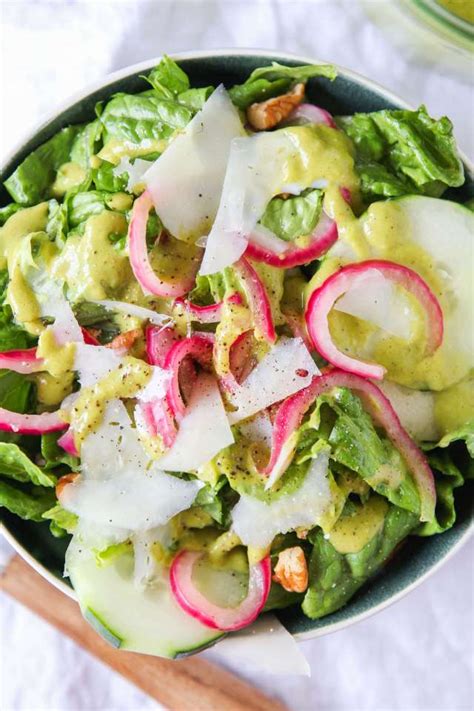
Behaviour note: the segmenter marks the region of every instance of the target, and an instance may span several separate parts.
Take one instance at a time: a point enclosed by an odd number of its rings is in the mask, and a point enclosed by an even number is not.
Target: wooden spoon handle
[[[279,701],[270,698],[226,670],[197,657],[176,661],[171,661],[151,656],[116,650],[105,642],[83,619],[77,604],[50,584],[17,554],[10,562],[1,575],[0,588],[68,636],[92,654],[131,681],[142,690],[171,711],[285,711],[285,707]]]

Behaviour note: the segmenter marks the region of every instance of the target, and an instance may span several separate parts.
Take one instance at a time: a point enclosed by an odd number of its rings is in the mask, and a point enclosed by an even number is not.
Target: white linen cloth
[[[369,76],[416,105],[423,101],[434,116],[446,113],[452,118],[460,145],[471,157],[474,152],[472,125],[473,92],[466,80],[448,73],[434,51],[431,66],[419,65],[411,51],[402,52],[390,44],[391,27],[386,34],[369,20],[357,0],[260,1],[254,0],[133,0],[57,0],[0,0],[1,90],[0,156],[4,155],[35,125],[43,113],[50,113],[71,94],[111,71],[165,52],[237,46],[283,50],[338,63]],[[246,678],[285,701],[293,711],[459,711],[473,707],[472,662],[473,645],[472,546],[468,545],[422,586],[394,606],[353,627],[300,645],[312,668],[312,678],[272,676],[246,670]],[[0,598],[0,708],[4,711],[136,711],[157,708],[157,704],[5,595]],[[226,664],[238,672],[239,664],[226,658]],[[373,7],[389,0],[371,0]],[[6,543],[1,550],[8,556]]]

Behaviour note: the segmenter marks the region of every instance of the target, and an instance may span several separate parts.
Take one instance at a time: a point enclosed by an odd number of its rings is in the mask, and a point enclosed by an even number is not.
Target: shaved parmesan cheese
[[[137,431],[133,427],[125,407],[119,399],[108,404],[101,427],[84,440],[81,452],[81,476],[62,490],[61,503],[66,509],[75,513],[84,521],[100,525],[125,528],[131,531],[142,531],[165,524],[176,514],[190,507],[203,483],[196,481],[186,481],[163,472],[156,463],[149,459],[139,441]]]
[[[142,320],[147,320],[156,325],[168,325],[173,321],[169,315],[158,313],[150,309],[134,305],[130,303],[110,300],[100,300],[92,302],[98,304],[111,311],[121,312],[127,315],[138,318]]]
[[[41,283],[36,294],[40,308],[41,318],[54,318],[54,323],[46,328],[53,332],[58,345],[63,345],[70,342],[83,343],[83,338],[82,331],[69,303],[63,293],[63,284],[51,280],[48,284]]]
[[[255,673],[257,671],[275,675],[294,675],[311,676],[310,667],[295,639],[286,629],[274,614],[266,613],[249,626],[233,633],[225,638],[213,649],[205,655],[220,663],[225,660],[231,663],[238,663],[239,670]]]
[[[332,497],[328,478],[327,478],[329,455],[325,450],[312,460],[302,486],[295,492],[280,496],[270,503],[266,503],[243,493],[232,511],[232,530],[237,534],[244,545],[264,548],[270,545],[277,534],[291,531],[299,527],[313,527],[319,523],[332,505]]]
[[[114,370],[118,367],[122,359],[114,350],[103,346],[95,346],[82,343],[75,346],[74,368],[78,373],[80,384],[84,387],[90,387]]]
[[[291,166],[298,157],[300,149],[289,131],[280,130],[273,132],[262,132],[249,137],[235,138],[232,142],[220,203],[216,218],[206,244],[206,249],[200,269],[202,275],[211,274],[222,270],[239,259],[246,249],[249,236],[255,228],[272,197],[289,189],[295,194],[311,184],[315,176],[304,174],[301,184],[292,183],[291,178],[292,173]]]
[[[176,137],[144,175],[144,180],[151,195],[156,211],[166,228],[178,239],[195,238],[207,233],[216,215],[232,138],[245,134],[238,112],[231,102],[225,89],[221,84],[215,91],[181,134]]]
[[[302,339],[281,337],[277,343],[258,364],[241,385],[235,388],[230,397],[231,403],[237,410],[228,414],[231,425],[247,418],[309,385],[313,377],[320,373]]]
[[[336,302],[334,309],[351,315],[363,320],[370,322],[379,328],[400,338],[407,339],[411,337],[412,330],[413,312],[408,299],[403,292],[381,274],[372,272],[368,274],[361,274],[354,282],[354,286],[348,291]]]
[[[234,442],[234,440],[216,381],[212,376],[206,373],[202,373],[195,382],[189,403],[180,425],[176,439],[170,450],[158,461],[158,465],[164,470],[189,472],[194,470],[210,461],[217,453]]]
[[[376,384],[388,398],[400,420],[401,424],[414,439],[419,442],[428,441],[436,441],[440,438],[441,434],[436,423],[435,412],[435,396],[433,392],[415,390],[384,380]]]
[[[138,391],[136,395],[137,399],[143,402],[151,402],[157,399],[165,396],[168,384],[172,378],[172,372],[168,370],[163,369],[158,366],[150,366],[152,369],[152,374],[150,379],[146,385],[142,390]]]
[[[252,442],[260,443],[266,445],[267,447],[271,447],[273,432],[273,426],[270,417],[266,411],[258,413],[252,418],[239,425],[239,429],[242,435]]]

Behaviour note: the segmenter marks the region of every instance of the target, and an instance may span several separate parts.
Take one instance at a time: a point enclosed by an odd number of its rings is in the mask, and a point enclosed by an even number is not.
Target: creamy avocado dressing
[[[453,431],[474,420],[474,379],[471,377],[456,384],[441,392],[435,393],[435,420],[441,436]]]
[[[0,230],[0,264],[2,268],[8,267],[10,280],[7,291],[7,300],[11,307],[15,318],[19,323],[24,323],[27,330],[38,331],[37,325],[30,330],[27,326],[28,322],[36,322],[40,316],[40,310],[34,293],[24,277],[21,267],[21,259],[26,240],[28,240],[31,234],[43,231],[46,225],[49,204],[45,202],[33,207],[20,210],[11,216]]]
[[[112,294],[122,294],[134,278],[127,255],[116,249],[110,239],[110,235],[120,235],[127,232],[127,221],[124,215],[113,211],[106,210],[87,219],[83,235],[71,234],[51,269],[51,277],[65,281],[68,287],[68,296],[72,301],[105,299]]]
[[[87,176],[87,172],[86,169],[74,162],[69,162],[62,165],[58,170],[55,181],[52,187],[52,193],[54,197],[59,198],[63,197],[70,189],[80,186],[84,182]]]
[[[372,495],[365,505],[356,505],[356,510],[353,514],[340,517],[332,529],[325,536],[337,551],[342,554],[358,553],[359,552],[382,530],[386,514],[388,510],[388,505],[385,499],[376,495]]]
[[[160,139],[156,140],[148,139],[144,139],[140,144],[136,144],[129,141],[116,139],[110,139],[103,147],[98,154],[98,158],[105,160],[116,165],[119,163],[122,158],[132,158],[144,156],[155,153],[162,153],[166,147],[170,139]]]
[[[56,377],[46,372],[40,373],[35,376],[36,391],[38,402],[47,407],[51,407],[59,404],[71,393],[74,380],[74,372],[63,373],[60,377]]]
[[[474,4],[472,0],[437,0],[437,2],[450,12],[472,24],[474,24]]]
[[[453,296],[447,288],[442,272],[434,262],[432,256],[412,240],[411,226],[403,211],[395,201],[382,201],[372,204],[364,215],[358,219],[340,203],[340,197],[332,193],[332,198],[328,198],[328,210],[338,222],[339,240],[326,258],[306,289],[306,297],[330,275],[346,263],[364,260],[368,258],[378,258],[399,263],[416,271],[428,284],[438,299],[445,316],[453,309]],[[333,310],[329,318],[331,333],[336,343],[344,351],[379,363],[385,367],[389,379],[412,388],[441,390],[462,378],[466,371],[466,359],[462,354],[453,352],[448,335],[440,348],[430,357],[425,355],[425,316],[416,300],[408,294],[410,309],[414,314],[412,333],[409,340],[391,335],[355,317]]]
[[[140,360],[129,356],[124,358],[117,368],[103,378],[92,387],[82,388],[71,412],[71,423],[74,430],[76,443],[80,445],[88,435],[95,431],[100,425],[107,403],[111,400],[117,398],[131,398],[147,384],[152,375],[152,367]]]

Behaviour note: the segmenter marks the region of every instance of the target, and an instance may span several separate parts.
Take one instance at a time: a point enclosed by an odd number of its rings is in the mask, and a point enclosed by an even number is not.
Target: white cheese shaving
[[[166,228],[176,237],[181,239],[195,238],[207,233],[216,215],[232,139],[245,133],[238,113],[222,84],[213,93],[182,133],[175,138],[144,175],[144,180],[152,197],[156,211]]]
[[[178,513],[190,507],[203,483],[196,481],[186,481],[163,472],[157,463],[149,458],[140,444],[137,432],[132,424],[125,407],[119,399],[108,404],[101,426],[84,441],[81,451],[81,476],[72,484],[64,488],[61,498],[63,507],[75,513],[84,521],[100,525],[126,529],[137,532],[163,525]]]
[[[133,317],[143,320],[147,320],[156,325],[162,325],[164,326],[169,324],[173,321],[169,315],[158,313],[150,309],[135,305],[130,303],[110,300],[99,300],[91,302],[102,306],[108,310],[113,311],[120,312]]]
[[[390,401],[403,426],[412,437],[418,442],[427,441],[436,441],[440,438],[441,434],[437,425],[435,415],[435,393],[428,391],[414,390],[397,384],[384,379],[376,384]]]
[[[298,153],[298,148],[292,140],[290,134],[282,130],[271,133],[263,132],[249,137],[235,138],[232,143],[219,206],[215,221],[207,240],[205,252],[200,270],[202,275],[215,273],[234,263],[245,251],[249,236],[255,228],[271,198],[291,188],[292,192],[299,192],[308,185],[304,183],[289,185],[290,164]]]
[[[96,346],[82,343],[76,345],[74,357],[74,368],[78,373],[80,383],[82,387],[90,387],[114,370],[118,367],[122,359],[113,349],[102,346]]]
[[[224,448],[232,444],[234,440],[216,381],[212,376],[206,373],[201,373],[195,383],[192,392],[184,417],[180,424],[176,439],[170,450],[158,461],[158,465],[164,470],[190,472],[207,463]]]
[[[232,529],[239,537],[244,545],[266,548],[271,543],[277,534],[291,531],[299,527],[313,527],[318,524],[331,505],[332,497],[329,482],[327,477],[329,456],[328,452],[321,452],[311,463],[302,485],[297,491],[280,496],[270,503],[266,503],[243,493],[232,511]]]
[[[281,337],[276,344],[258,364],[245,380],[231,395],[231,402],[237,411],[228,413],[229,421],[233,424],[247,418],[309,385],[313,377],[320,373],[302,339]]]
[[[339,298],[335,304],[334,309],[351,315],[363,320],[370,322],[379,328],[391,334],[404,339],[410,339],[413,326],[413,311],[406,295],[381,273],[373,272],[366,274],[362,274],[355,279],[349,291]]]

